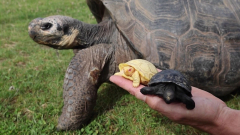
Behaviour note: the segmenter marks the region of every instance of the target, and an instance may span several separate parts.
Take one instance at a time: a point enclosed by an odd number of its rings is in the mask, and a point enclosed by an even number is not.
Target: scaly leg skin
[[[184,89],[178,86],[176,86],[176,90],[177,88],[175,95],[176,93],[176,99],[180,101],[185,104],[186,104],[186,108],[190,110],[194,109],[195,107],[195,103],[191,97],[192,97],[191,93],[190,93],[187,95]]]
[[[156,95],[163,98],[166,103],[168,104],[172,102],[175,98],[175,85],[173,84],[168,84],[170,83],[164,84],[166,83],[162,83],[154,86],[148,87],[143,87],[140,91],[142,94],[147,95]]]
[[[73,130],[78,129],[88,122],[91,116],[91,114],[95,105],[97,97],[97,90],[99,86],[99,80],[100,74],[104,66],[108,61],[112,54],[112,49],[111,45],[106,45],[100,44],[102,45],[96,45],[86,49],[80,50],[73,58],[70,63],[65,75],[63,96],[64,100],[64,106],[62,110],[62,113],[59,119],[57,129],[60,130]]]
[[[142,94],[147,95],[156,95],[162,97],[164,93],[165,85],[166,84],[159,84],[155,86],[147,87],[147,86],[142,88],[140,91]]]

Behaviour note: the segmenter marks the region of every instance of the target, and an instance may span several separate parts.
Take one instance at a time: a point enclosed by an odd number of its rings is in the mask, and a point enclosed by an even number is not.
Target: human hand
[[[114,83],[122,88],[126,90],[137,98],[145,102],[153,109],[164,115],[170,119],[178,123],[192,126],[199,129],[206,131],[210,128],[215,126],[220,123],[218,118],[221,113],[224,112],[225,108],[227,108],[226,104],[221,100],[218,98],[207,92],[194,87],[192,87],[192,93],[193,97],[192,98],[194,101],[196,105],[194,109],[192,110],[187,110],[184,104],[175,102],[170,104],[166,104],[164,100],[158,96],[144,95],[139,90],[145,86],[141,85],[139,87],[135,88],[132,86],[132,82],[129,80],[122,78],[124,77],[116,76],[115,75],[110,77],[110,81]]]

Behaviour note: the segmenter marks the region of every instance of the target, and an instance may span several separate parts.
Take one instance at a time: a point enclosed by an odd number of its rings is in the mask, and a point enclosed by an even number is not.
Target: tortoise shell
[[[166,69],[174,69],[179,71],[186,76],[193,86],[194,86],[207,91],[217,96],[223,96],[228,94],[240,87],[240,15],[238,11],[240,10],[240,1],[236,0],[229,1],[223,0],[191,0],[187,1],[177,0],[166,1],[158,0],[103,0],[103,7],[107,9],[111,17],[116,23],[116,25],[122,34],[129,42],[136,54],[156,65],[156,67],[163,70]]]
[[[149,81],[152,77],[154,75],[158,72],[156,68],[153,64],[148,61],[141,59],[133,59],[135,60],[127,61],[129,62],[119,64],[119,68],[120,72],[125,66],[130,66],[132,67],[139,72],[140,76],[144,78]]]
[[[160,72],[159,72],[153,76],[148,84],[150,87],[156,85],[160,83],[173,83],[183,88],[188,92],[191,92],[191,87],[190,83],[188,83],[187,79],[178,71],[169,69],[168,70],[164,70]]]

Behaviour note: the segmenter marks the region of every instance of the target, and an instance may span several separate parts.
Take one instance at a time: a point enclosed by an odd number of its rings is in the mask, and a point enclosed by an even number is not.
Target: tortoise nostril
[[[37,35],[37,33],[31,30],[29,31],[29,35],[33,40],[36,39]]]

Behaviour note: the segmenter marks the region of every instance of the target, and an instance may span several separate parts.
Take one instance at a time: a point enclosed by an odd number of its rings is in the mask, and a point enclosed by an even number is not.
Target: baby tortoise
[[[150,80],[154,74],[156,74],[158,72],[155,66],[151,63],[145,60],[141,59],[136,59],[132,60],[127,62],[128,63],[123,63],[119,64],[119,68],[120,72],[114,74],[116,75],[123,76],[125,78],[133,81],[133,87],[138,87],[140,84],[147,85]]]
[[[195,108],[195,102],[190,98],[192,97],[191,90],[191,86],[187,79],[178,71],[168,69],[170,70],[164,70],[160,72],[159,72],[153,76],[148,84],[148,87],[145,87],[141,89],[141,93],[147,95],[156,95],[162,97],[167,104],[169,104],[174,101],[179,101],[185,104],[187,109],[191,110]]]

